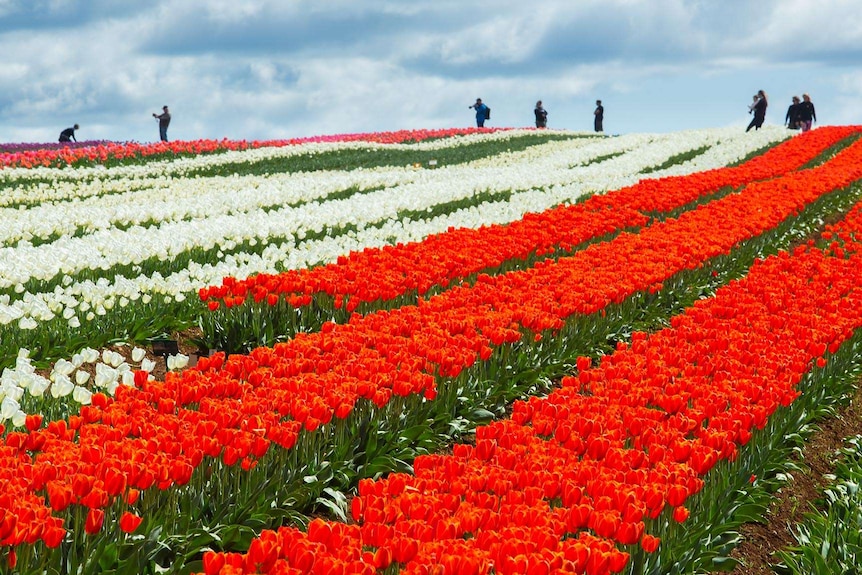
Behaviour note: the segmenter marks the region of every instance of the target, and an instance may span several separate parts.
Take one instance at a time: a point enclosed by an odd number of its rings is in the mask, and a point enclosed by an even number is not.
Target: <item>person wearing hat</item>
[[[166,104],[163,108],[163,113],[159,114],[153,113],[153,117],[159,121],[159,128],[161,142],[162,141],[168,142],[167,130],[171,120],[171,115]]]

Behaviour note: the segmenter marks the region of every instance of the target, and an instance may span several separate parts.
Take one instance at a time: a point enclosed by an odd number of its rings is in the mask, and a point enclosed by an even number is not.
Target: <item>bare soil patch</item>
[[[834,470],[835,451],[843,446],[844,439],[862,433],[862,387],[860,385],[849,406],[839,411],[837,417],[819,422],[818,429],[806,443],[801,460],[796,462],[804,470],[793,475],[793,479],[776,493],[763,523],[751,523],[743,525],[741,532],[744,540],[730,555],[742,563],[732,573],[736,575],[775,575],[772,565],[778,561],[772,555],[777,551],[796,544],[792,529],[801,522],[805,513],[812,510],[815,502],[820,496],[828,481],[823,477]]]

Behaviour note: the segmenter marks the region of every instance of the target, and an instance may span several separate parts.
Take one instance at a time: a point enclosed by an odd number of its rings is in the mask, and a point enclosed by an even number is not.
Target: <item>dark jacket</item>
[[[816,121],[816,115],[814,106],[812,102],[808,101],[804,101],[799,104],[799,120],[805,122]]]
[[[767,102],[766,98],[760,98],[756,104],[753,111],[755,118],[761,119],[765,118],[766,111],[767,107]]]
[[[786,125],[792,128],[797,128],[800,120],[800,108],[799,110],[801,104],[797,103],[792,103],[788,108],[785,120]]]
[[[66,129],[65,129],[60,133],[59,140],[61,142],[76,141],[75,134],[75,129],[71,127]]]
[[[543,107],[538,107],[534,109],[536,125],[538,126],[542,126],[546,125],[548,113]]]

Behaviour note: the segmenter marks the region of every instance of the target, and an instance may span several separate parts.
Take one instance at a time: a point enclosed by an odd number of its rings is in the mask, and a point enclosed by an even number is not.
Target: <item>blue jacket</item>
[[[476,121],[483,121],[488,118],[486,116],[488,108],[484,103],[474,106],[476,113]]]

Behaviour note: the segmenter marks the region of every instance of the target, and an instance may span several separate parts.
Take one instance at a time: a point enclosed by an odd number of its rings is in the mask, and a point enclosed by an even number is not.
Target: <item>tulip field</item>
[[[730,571],[741,524],[761,520],[804,430],[855,391],[862,363],[862,126],[823,127],[801,134],[769,126],[748,134],[737,128],[612,136],[557,130],[507,129],[423,130],[270,141],[200,141],[151,144],[92,142],[69,147],[0,144],[0,574],[157,573],[339,575],[679,574]],[[159,358],[153,345],[179,339],[179,350]],[[805,572],[804,561],[784,551],[787,572]]]

